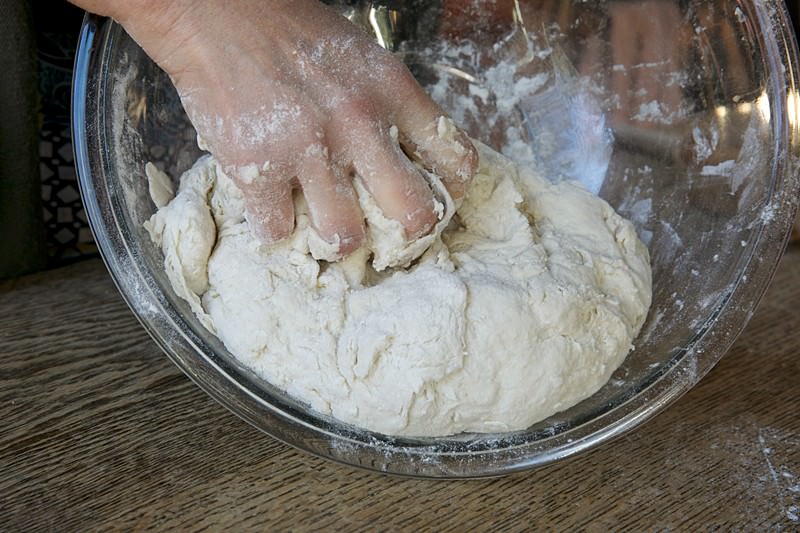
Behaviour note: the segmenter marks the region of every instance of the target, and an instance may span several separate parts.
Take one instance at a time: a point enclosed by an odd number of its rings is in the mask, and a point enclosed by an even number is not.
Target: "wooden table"
[[[764,301],[733,349],[697,387],[662,414],[632,433],[569,461],[538,470],[490,480],[451,482],[400,479],[357,470],[303,454],[255,430],[212,401],[175,368],[145,333],[121,299],[100,261],[96,260],[0,284],[0,531],[174,530],[428,530],[460,532],[478,530],[706,530],[711,526],[741,530],[800,531],[800,247],[790,248]]]

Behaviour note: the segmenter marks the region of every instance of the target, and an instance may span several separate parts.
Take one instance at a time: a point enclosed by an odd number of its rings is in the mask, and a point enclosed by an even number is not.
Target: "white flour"
[[[379,212],[363,188],[358,191],[369,229],[368,245],[337,264],[312,258],[314,238],[301,198],[297,203],[297,229],[291,239],[272,246],[261,245],[248,230],[241,194],[210,157],[201,158],[182,178],[178,193],[168,204],[159,182],[169,181],[151,166],[147,169],[161,208],[145,226],[164,252],[166,270],[176,292],[188,301],[201,321],[225,343],[231,353],[269,382],[318,411],[370,430],[393,435],[434,436],[465,432],[500,432],[522,429],[595,393],[624,359],[645,318],[652,294],[648,253],[632,226],[603,201],[570,182],[553,184],[528,170],[520,169],[486,147],[480,146],[480,169],[456,214],[447,198],[436,233],[421,245],[397,242],[397,228]],[[399,265],[379,272],[374,266]]]

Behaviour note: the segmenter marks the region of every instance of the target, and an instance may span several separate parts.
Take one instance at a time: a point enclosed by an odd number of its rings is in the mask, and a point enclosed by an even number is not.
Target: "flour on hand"
[[[520,168],[485,146],[479,145],[480,168],[458,210],[444,192],[437,229],[420,242],[404,243],[401,231],[380,213],[364,187],[356,187],[369,230],[365,246],[338,263],[329,263],[313,258],[315,237],[301,196],[296,199],[297,227],[291,239],[264,246],[249,232],[241,193],[210,156],[203,157],[183,175],[177,195],[165,204],[165,186],[157,185],[159,209],[146,225],[154,242],[163,249],[167,274],[177,294],[187,300],[204,325],[221,339],[232,354],[266,380],[321,413],[378,433],[409,436],[441,436],[467,432],[502,432],[523,429],[590,396],[602,386],[627,355],[645,319],[651,300],[651,276],[648,253],[631,223],[618,216],[607,203],[570,182],[551,183],[528,169]]]

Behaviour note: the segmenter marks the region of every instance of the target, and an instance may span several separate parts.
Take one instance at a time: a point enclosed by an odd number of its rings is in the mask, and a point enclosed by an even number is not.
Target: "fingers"
[[[323,241],[338,246],[339,255],[344,256],[360,247],[365,236],[364,217],[347,168],[353,168],[385,216],[401,223],[408,239],[412,240],[429,233],[437,221],[434,196],[427,180],[402,150],[397,137],[369,120],[354,120],[338,133],[339,138],[327,139],[339,162],[333,165],[327,149],[321,142],[309,146],[291,171],[285,168],[274,176],[265,176],[253,164],[234,173],[235,180],[244,193],[249,225],[258,239],[266,243],[273,243],[291,236],[295,226],[291,178],[296,176],[306,201],[312,226]],[[415,152],[433,172],[437,173],[455,199],[462,197],[475,169],[477,156],[469,140],[450,120],[440,116],[425,126],[407,134],[408,139],[414,139]],[[352,167],[346,166],[340,161],[352,162]]]
[[[360,247],[364,237],[363,215],[350,179],[340,167],[331,165],[328,156],[328,150],[317,146],[307,150],[306,158],[301,165],[298,176],[308,208],[312,225],[322,239],[331,244],[338,244],[339,254],[344,256]]]
[[[440,177],[450,193],[455,200],[462,198],[477,169],[478,161],[478,153],[466,134],[457,128],[453,122],[447,117],[440,115],[425,126],[407,125],[402,128],[404,143],[422,163],[429,170]]]
[[[349,152],[356,172],[385,216],[401,223],[408,239],[414,239],[426,234],[431,230],[437,220],[434,208],[434,199],[433,194],[426,180],[401,150],[396,140],[392,139],[388,132],[372,131],[368,128],[352,137],[362,143],[358,146],[351,145]]]
[[[295,226],[293,192],[295,181],[287,177],[296,174],[308,207],[311,224],[321,239],[338,247],[338,255],[344,256],[359,248],[364,237],[363,217],[356,194],[349,177],[342,171],[335,169],[328,160],[327,150],[316,144],[306,150],[306,156],[299,162],[296,173],[285,168],[273,175],[268,172],[261,171],[254,165],[243,166],[231,173],[237,185],[242,191],[245,199],[246,217],[251,230],[258,240],[266,244],[275,243],[291,236]]]
[[[260,241],[266,244],[274,243],[289,237],[294,230],[295,216],[292,195],[292,185],[289,179],[273,179],[261,175],[254,164],[232,173],[234,181],[242,191],[245,201],[246,217],[251,230]]]
[[[427,169],[440,177],[453,198],[457,200],[463,196],[469,183],[477,170],[478,160],[477,152],[466,134],[455,126],[442,110],[425,92],[414,79],[408,70],[395,72],[395,85],[398,89],[391,99],[383,102],[393,119],[400,132],[400,140],[413,157],[418,158]]]

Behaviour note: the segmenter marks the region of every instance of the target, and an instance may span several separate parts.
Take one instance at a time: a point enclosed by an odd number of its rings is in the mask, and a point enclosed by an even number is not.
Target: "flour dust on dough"
[[[357,188],[369,231],[365,246],[338,263],[313,258],[324,256],[300,195],[297,199],[297,229],[290,239],[271,246],[261,244],[248,230],[242,194],[210,156],[203,157],[181,177],[178,193],[172,198],[168,178],[150,165],[147,170],[159,209],[145,225],[154,241],[164,252],[166,272],[177,294],[187,300],[202,323],[221,340],[232,354],[266,380],[317,411],[344,422],[384,434],[408,436],[440,436],[468,432],[503,432],[523,429],[590,396],[602,386],[627,355],[645,319],[651,301],[651,276],[648,253],[631,223],[618,216],[609,205],[572,182],[552,183],[528,169],[520,168],[487,147],[479,145],[480,168],[457,211],[440,187],[434,187],[442,200],[439,226],[424,242],[404,243],[400,224],[382,216],[364,187]]]

